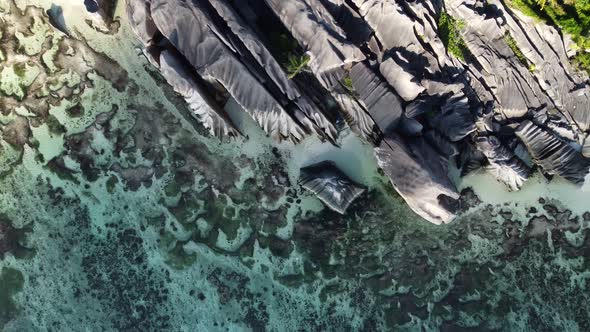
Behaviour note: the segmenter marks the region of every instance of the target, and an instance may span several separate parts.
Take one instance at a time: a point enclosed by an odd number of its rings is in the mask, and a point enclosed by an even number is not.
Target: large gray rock
[[[131,28],[136,35],[144,45],[149,45],[152,41],[158,30],[151,16],[151,10],[150,8],[151,4],[150,0],[126,0],[126,9]]]
[[[343,215],[352,202],[366,191],[365,187],[356,183],[349,178],[341,171],[337,167],[332,161],[325,161],[301,169],[300,184],[306,189],[312,192],[331,209]]]
[[[49,18],[51,25],[68,36],[70,36],[70,31],[65,21],[63,13],[63,7],[53,4],[46,12]]]
[[[365,59],[365,55],[354,45],[346,40],[345,34],[324,6],[317,0],[299,0],[295,1],[273,0],[265,0],[268,5],[275,13],[289,30],[295,39],[306,49],[311,59],[309,64],[313,72],[320,76],[327,72]]]
[[[388,58],[380,64],[380,70],[387,81],[405,101],[411,101],[417,98],[425,89],[417,80],[414,75],[408,72],[405,68],[392,58]],[[399,55],[400,59],[404,56]]]
[[[239,132],[235,128],[225,111],[210,98],[206,99],[207,94],[204,89],[193,77],[191,70],[183,63],[183,59],[180,59],[170,51],[165,51],[161,53],[159,62],[161,74],[174,89],[178,93],[184,98],[198,120],[208,129],[211,134],[220,138],[238,136]]]
[[[270,136],[279,141],[286,139],[295,142],[300,141],[305,135],[302,127],[295,121],[247,68],[224,43],[212,28],[212,21],[195,2],[182,0],[153,0],[151,4],[151,13],[154,21],[159,30],[191,64],[202,78],[212,83],[219,83],[236,101]]]
[[[403,106],[400,99],[390,87],[368,66],[364,63],[356,63],[350,72],[350,76],[355,92],[359,99],[383,134],[396,128],[403,112]]]
[[[390,180],[396,190],[405,200],[413,211],[430,222],[437,224],[449,223],[455,216],[459,195],[448,177],[448,159],[439,153],[423,139],[415,138],[405,141],[401,137],[392,135],[385,138],[375,150],[375,154],[379,165]]]
[[[378,127],[374,120],[369,114],[366,109],[363,108],[355,97],[350,94],[352,93],[342,86],[336,86],[331,92],[331,94],[337,103],[344,118],[347,123],[354,132],[366,140],[372,142],[377,141],[379,136],[380,136]]]
[[[522,123],[515,133],[522,141],[526,146],[536,164],[540,166],[547,174],[554,175],[558,175],[578,185],[582,185],[589,171],[590,165],[590,161],[583,156],[570,145],[556,137],[554,134],[538,126],[527,120]]]
[[[337,132],[335,127],[307,97],[301,93],[296,84],[290,80],[284,70],[256,34],[249,27],[245,21],[241,19],[231,6],[224,1],[220,0],[210,0],[210,2],[217,12],[224,20],[229,28],[244,46],[249,54],[255,59],[265,73],[281,92],[284,95],[296,105],[295,116],[309,131],[313,131],[333,142],[336,140]]]
[[[530,108],[537,108],[546,104],[559,110],[566,115],[569,121],[574,122],[583,130],[590,129],[590,113],[586,109],[590,103],[590,90],[584,82],[587,78],[586,74],[575,73],[570,66],[564,39],[555,28],[539,23],[535,20],[505,6],[505,2],[497,0],[488,1],[487,5],[496,7],[501,16],[491,17],[481,13],[481,8],[469,1],[457,0],[450,0],[445,2],[451,15],[465,22],[464,39],[480,69],[470,71],[478,80],[483,81],[497,102],[497,110],[507,118],[520,117]],[[528,63],[522,64],[507,44],[508,38],[513,38],[515,45],[521,52]]]
[[[494,136],[480,136],[475,140],[477,148],[485,155],[489,163],[488,167],[488,171],[494,175],[498,181],[504,184],[513,191],[518,191],[529,177],[531,172],[527,165],[515,155],[515,153],[502,144],[498,138]]]
[[[87,11],[91,16],[94,23],[100,23],[96,27],[104,31],[108,30],[108,26],[113,22],[115,10],[117,9],[118,0],[83,0],[85,6]]]
[[[546,174],[559,175],[577,184],[582,184],[589,168],[590,93],[587,74],[576,72],[569,63],[571,40],[553,28],[526,17],[497,0],[394,1],[381,0],[126,0],[132,27],[145,47],[144,53],[189,104],[209,129],[218,134],[231,133],[231,125],[210,99],[222,100],[230,95],[273,137],[297,142],[312,132],[337,145],[336,131],[342,118],[354,133],[376,145],[375,153],[381,166],[395,187],[415,212],[434,223],[445,223],[452,220],[458,194],[448,175],[448,163],[453,161],[460,167],[462,176],[483,166],[512,190],[518,190],[537,166]],[[459,37],[466,47],[462,57],[445,47],[438,22],[444,12],[459,22]],[[283,60],[287,52],[310,56],[309,67],[292,79],[286,75]],[[295,41],[295,45],[275,44],[277,35],[289,35],[284,40]],[[270,32],[268,22],[281,25]]]
[[[344,119],[354,132],[369,141],[376,141],[379,135],[374,122],[364,106],[343,86],[341,82],[345,75],[345,67],[349,67],[366,59],[366,57],[361,50],[346,38],[346,34],[323,3],[329,6],[336,4],[330,1],[310,0],[285,1],[280,0],[264,0],[268,5],[310,57],[309,66],[319,82],[331,95],[336,102]]]
[[[344,32],[348,40],[357,46],[360,46],[369,41],[372,33],[372,31],[370,27],[350,5],[344,0],[320,0]]]

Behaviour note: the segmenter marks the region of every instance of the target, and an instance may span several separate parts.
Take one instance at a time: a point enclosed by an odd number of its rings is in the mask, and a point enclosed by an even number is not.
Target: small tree
[[[288,56],[288,61],[286,65],[287,70],[289,79],[293,79],[296,76],[303,71],[305,71],[308,64],[311,58],[307,55],[297,56],[292,54]]]

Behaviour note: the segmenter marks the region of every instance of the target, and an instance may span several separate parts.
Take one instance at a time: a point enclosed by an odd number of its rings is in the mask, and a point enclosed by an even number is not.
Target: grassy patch
[[[470,54],[465,42],[459,32],[465,27],[465,22],[454,18],[447,13],[443,11],[438,20],[439,35],[444,45],[448,52],[458,59],[463,60]]]
[[[590,0],[509,0],[508,4],[512,7],[520,11],[525,15],[533,17],[550,25],[561,28],[564,32],[571,35],[573,40],[580,49],[572,63],[580,69],[590,71],[590,55],[583,50],[590,48],[590,39],[588,38],[590,31]]]
[[[507,44],[513,52],[519,61],[524,65],[530,68],[528,61],[518,46],[515,39],[511,36],[509,32],[506,32],[504,39]]]
[[[288,79],[292,79],[301,72],[304,71],[308,64],[311,58],[307,55],[298,56],[294,55],[290,55],[288,58],[288,62],[285,65],[286,68],[288,73]]]
[[[344,77],[343,76],[342,82],[345,87],[350,91],[353,91],[354,89],[352,80],[350,76],[348,75]]]
[[[530,17],[532,17],[539,21],[545,21],[545,19],[541,16],[544,16],[540,12],[534,9],[534,7],[531,7],[528,0],[509,0],[508,2],[511,7],[517,10]]]
[[[586,70],[586,71],[590,72],[590,53],[586,52],[582,50],[577,54],[573,60],[573,64],[578,68],[582,70]]]
[[[341,83],[347,91],[349,95],[353,97],[357,97],[357,94],[354,88],[352,78],[348,74],[341,79]]]

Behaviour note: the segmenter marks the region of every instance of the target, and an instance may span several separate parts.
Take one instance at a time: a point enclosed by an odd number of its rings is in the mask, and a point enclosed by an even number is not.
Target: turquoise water
[[[10,331],[326,331],[435,330],[588,331],[588,256],[586,192],[559,182],[548,184],[536,177],[521,193],[508,193],[485,174],[461,180],[464,191],[464,213],[449,226],[434,226],[416,217],[377,172],[370,148],[348,133],[342,133],[343,150],[321,144],[312,138],[298,146],[273,144],[231,101],[227,108],[247,129],[247,138],[224,143],[210,137],[143,58],[124,20],[111,32],[100,31],[99,22],[86,23],[80,6],[59,1],[78,41],[69,41],[49,26],[42,10],[26,9],[28,3],[48,8],[51,1],[18,1],[19,7],[10,7],[10,1],[0,0],[4,58],[0,64],[0,130],[0,330]],[[324,158],[334,159],[344,171],[371,189],[343,217],[330,211],[297,185],[298,168]]]

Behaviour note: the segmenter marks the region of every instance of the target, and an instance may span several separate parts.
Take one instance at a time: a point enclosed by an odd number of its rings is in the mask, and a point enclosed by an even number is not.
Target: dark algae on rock
[[[13,296],[22,290],[24,283],[24,275],[19,271],[12,268],[5,267],[0,270],[0,328],[2,327],[11,320],[15,318],[19,311],[18,305],[13,301]]]

